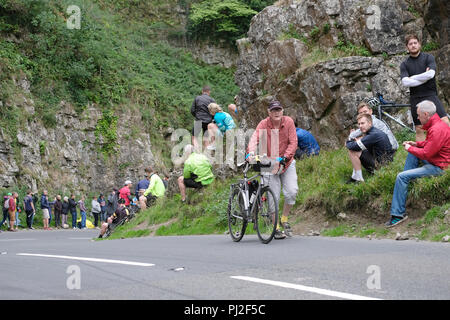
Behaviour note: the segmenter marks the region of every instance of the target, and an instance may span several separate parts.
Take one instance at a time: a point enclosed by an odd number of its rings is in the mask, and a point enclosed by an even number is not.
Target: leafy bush
[[[233,46],[236,40],[244,36],[248,29],[251,19],[257,12],[244,3],[238,0],[213,0],[197,3],[192,5],[191,12],[189,16],[189,32],[192,37],[201,39],[210,38],[216,40],[223,40]]]

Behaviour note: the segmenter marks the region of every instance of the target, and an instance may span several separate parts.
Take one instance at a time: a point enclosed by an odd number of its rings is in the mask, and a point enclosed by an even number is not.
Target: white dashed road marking
[[[351,294],[341,292],[318,288],[284,282],[263,279],[251,277],[243,276],[231,276],[231,278],[239,280],[249,281],[251,282],[269,285],[298,290],[303,291],[324,295],[331,296],[336,298],[340,298],[354,300],[381,300],[381,299]]]
[[[95,258],[81,257],[69,256],[57,255],[39,254],[23,253],[19,253],[16,255],[21,256],[43,257],[50,258],[65,259],[74,260],[85,261],[98,262],[105,263],[120,264],[137,266],[148,267],[154,266],[154,264],[148,263],[137,262],[120,260],[106,259]]]

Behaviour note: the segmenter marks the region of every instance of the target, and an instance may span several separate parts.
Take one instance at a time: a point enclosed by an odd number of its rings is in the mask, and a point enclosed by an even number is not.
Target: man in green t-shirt
[[[214,179],[214,175],[212,171],[212,166],[209,160],[205,155],[194,152],[194,147],[191,145],[187,145],[184,149],[185,154],[188,156],[184,164],[183,176],[178,177],[178,184],[181,194],[182,202],[186,202],[186,188],[194,188],[199,189],[212,183]]]
[[[149,185],[148,187],[143,194],[145,198],[145,207],[149,206],[150,205],[158,198],[164,196],[166,189],[166,188],[163,181],[159,176],[153,169],[149,167],[146,170],[149,175]],[[146,208],[142,208],[140,209],[144,209]]]

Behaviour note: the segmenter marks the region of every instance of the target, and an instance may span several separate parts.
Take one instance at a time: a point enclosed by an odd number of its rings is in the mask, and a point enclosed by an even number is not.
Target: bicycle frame
[[[246,162],[245,167],[243,171],[244,175],[244,179],[242,179],[238,182],[243,184],[243,188],[244,192],[243,191],[244,201],[244,208],[246,216],[248,222],[253,222],[253,219],[252,219],[254,211],[255,205],[254,207],[255,202],[254,201],[251,205],[250,203],[250,199],[251,195],[249,195],[249,191],[248,182],[258,178],[259,177],[261,178],[259,182],[257,191],[256,192],[256,199],[260,194],[262,189],[266,184],[263,178],[263,176],[260,172],[253,176],[249,178],[247,177],[247,173],[250,167],[250,163]]]
[[[387,107],[400,108],[408,107],[411,105],[409,104],[379,104],[378,107],[378,113],[379,119],[383,121],[383,115],[387,117],[395,122],[401,126],[408,129],[410,131],[414,133],[415,133],[415,127],[413,122],[413,129],[406,125],[400,120],[392,116],[382,109]]]

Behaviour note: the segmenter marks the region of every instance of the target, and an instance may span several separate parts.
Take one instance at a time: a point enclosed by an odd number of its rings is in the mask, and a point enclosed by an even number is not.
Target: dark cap
[[[283,109],[283,108],[280,102],[276,100],[275,100],[271,102],[268,108],[269,112],[270,111],[274,109]]]

